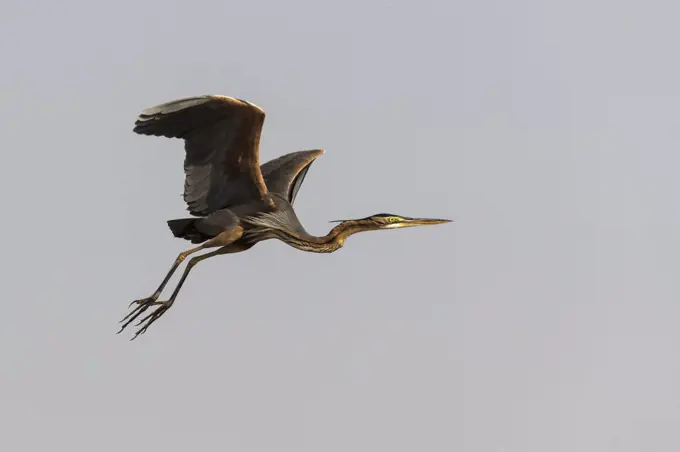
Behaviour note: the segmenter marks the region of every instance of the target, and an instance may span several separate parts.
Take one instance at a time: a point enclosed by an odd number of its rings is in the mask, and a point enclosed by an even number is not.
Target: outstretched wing
[[[259,142],[265,115],[263,110],[251,103],[225,96],[207,95],[176,100],[144,110],[137,119],[133,131],[140,134],[184,139],[186,154],[184,164],[185,175],[184,198],[192,215],[204,216],[224,206],[227,186],[247,191],[238,195],[256,199],[266,199],[267,189],[259,164]]]
[[[266,185],[269,192],[278,194],[286,199],[292,205],[303,181],[311,165],[317,157],[323,154],[324,150],[307,150],[287,154],[267,162],[261,166],[261,171]]]

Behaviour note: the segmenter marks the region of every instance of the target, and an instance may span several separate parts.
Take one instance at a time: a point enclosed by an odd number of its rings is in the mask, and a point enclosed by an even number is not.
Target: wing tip
[[[157,118],[153,116],[140,115],[134,123],[134,126],[132,130],[135,133],[145,135],[154,135],[154,131],[152,125],[153,124],[150,120]]]
[[[301,154],[305,155],[308,160],[312,161],[324,154],[327,152],[323,149],[312,149],[314,150],[310,150],[300,151]]]

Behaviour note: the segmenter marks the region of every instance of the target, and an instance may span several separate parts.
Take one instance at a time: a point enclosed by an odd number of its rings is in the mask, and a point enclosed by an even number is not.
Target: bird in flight
[[[449,223],[444,219],[414,218],[382,213],[358,219],[340,221],[326,236],[311,236],[299,222],[293,207],[296,196],[310,166],[324,150],[304,150],[287,154],[259,165],[259,143],[266,112],[250,102],[220,95],[206,95],[171,101],[142,111],[136,121],[133,131],[139,134],[183,139],[185,151],[184,170],[185,176],[183,197],[191,217],[166,221],[173,235],[197,245],[180,253],[156,291],[149,297],[133,301],[130,306],[136,305],[121,321],[121,332],[150,308],[155,308],[134,326],[139,326],[132,339],[143,333],[172,306],[191,269],[201,261],[214,256],[245,251],[264,240],[277,239],[299,250],[318,253],[332,253],[341,247],[349,236],[360,232]],[[197,252],[209,249],[213,250],[191,258],[173,292],[166,301],[159,301],[159,297],[174,273],[187,257]]]

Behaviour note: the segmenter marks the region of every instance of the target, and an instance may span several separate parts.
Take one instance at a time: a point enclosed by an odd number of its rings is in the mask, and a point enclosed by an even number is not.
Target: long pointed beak
[[[396,223],[394,227],[420,226],[427,225],[433,225],[447,223],[451,222],[454,220],[442,219],[418,218],[404,218],[402,222]],[[338,223],[349,220],[331,220],[330,223]]]
[[[448,223],[454,220],[442,219],[418,218],[409,218],[400,223],[399,223],[402,227],[432,225]]]

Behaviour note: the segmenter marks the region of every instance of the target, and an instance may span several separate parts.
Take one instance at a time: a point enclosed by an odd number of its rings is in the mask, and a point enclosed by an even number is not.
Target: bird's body
[[[151,297],[134,301],[138,305],[123,320],[121,331],[151,306],[159,306],[156,310],[142,319],[139,324],[146,323],[133,337],[142,333],[170,308],[192,267],[202,260],[217,255],[245,251],[261,241],[278,239],[300,250],[319,253],[330,253],[342,247],[346,238],[358,232],[443,223],[450,220],[411,218],[387,214],[378,214],[362,219],[342,221],[325,236],[317,237],[306,232],[296,215],[293,204],[310,166],[324,150],[307,150],[290,153],[260,165],[259,160],[260,135],[265,116],[264,111],[252,103],[225,96],[209,95],[176,100],[144,110],[136,121],[134,131],[140,134],[184,139],[185,145],[185,169],[184,199],[192,217],[169,220],[168,225],[174,236],[201,245],[180,253],[164,280]],[[210,248],[218,249],[191,259],[169,300],[158,302],[160,294],[179,265],[191,254]]]

